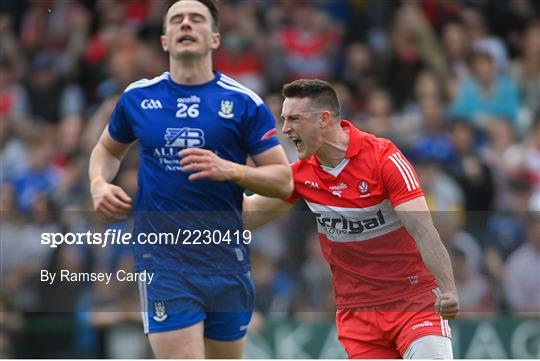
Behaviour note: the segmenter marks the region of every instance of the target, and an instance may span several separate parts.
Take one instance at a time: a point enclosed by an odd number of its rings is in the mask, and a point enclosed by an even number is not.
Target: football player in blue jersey
[[[285,153],[275,137],[275,120],[259,96],[234,80],[212,69],[212,52],[221,44],[218,29],[218,9],[212,0],[179,0],[169,7],[164,18],[164,33],[161,37],[161,47],[169,54],[170,70],[153,79],[143,79],[128,86],[118,101],[109,123],[91,154],[89,168],[94,208],[112,219],[125,219],[132,208],[132,199],[119,187],[111,183],[126,152],[133,143],[138,142],[140,147],[139,185],[135,203],[134,249],[135,267],[138,272],[153,272],[153,282],[139,282],[144,329],[157,358],[239,358],[242,354],[245,336],[253,308],[254,292],[249,270],[249,253],[242,231],[242,197],[244,189],[272,197],[286,197],[292,192],[292,181]],[[148,244],[140,241],[140,236],[165,233],[181,235],[175,244]],[[249,156],[257,167],[245,166]],[[211,245],[204,241],[212,234]]]

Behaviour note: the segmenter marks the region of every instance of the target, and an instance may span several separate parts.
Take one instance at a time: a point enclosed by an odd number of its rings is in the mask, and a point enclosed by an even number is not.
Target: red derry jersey
[[[316,217],[322,251],[332,270],[337,306],[341,308],[372,306],[403,299],[436,287],[434,278],[425,267],[414,240],[403,226],[394,208],[402,203],[424,195],[414,169],[391,141],[360,131],[347,121],[342,121],[341,127],[350,134],[350,141],[344,160],[337,167],[330,169],[322,167],[315,156],[291,164],[295,184],[294,191],[288,201],[293,203],[302,197]]]

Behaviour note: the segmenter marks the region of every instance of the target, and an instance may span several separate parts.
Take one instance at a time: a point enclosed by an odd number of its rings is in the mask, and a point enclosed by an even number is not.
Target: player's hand
[[[435,309],[436,313],[440,314],[443,319],[447,320],[451,320],[456,318],[459,310],[459,300],[457,294],[453,292],[447,292],[437,295],[435,305]]]
[[[95,210],[114,220],[124,220],[128,218],[128,214],[132,208],[132,200],[123,189],[115,185],[108,183],[104,180],[98,180],[92,184],[91,191],[94,207]]]
[[[195,171],[187,178],[192,181],[204,178],[208,178],[217,181],[225,181],[232,180],[235,175],[235,163],[225,160],[221,158],[213,152],[205,149],[195,148],[182,149],[178,154],[181,159],[180,163],[184,172]]]

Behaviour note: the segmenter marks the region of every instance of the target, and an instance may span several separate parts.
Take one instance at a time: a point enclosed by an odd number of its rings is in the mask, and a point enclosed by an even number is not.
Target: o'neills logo
[[[347,234],[360,234],[366,230],[370,230],[381,226],[386,223],[382,210],[378,210],[375,217],[354,221],[342,217],[338,218],[324,217],[319,213],[314,213],[317,218],[318,223],[325,228],[328,233],[333,234],[335,233],[340,234],[346,233]]]
[[[433,326],[433,323],[429,321],[424,321],[424,322],[417,324],[416,324],[411,327],[412,330],[416,330],[416,329],[425,327],[429,327]]]

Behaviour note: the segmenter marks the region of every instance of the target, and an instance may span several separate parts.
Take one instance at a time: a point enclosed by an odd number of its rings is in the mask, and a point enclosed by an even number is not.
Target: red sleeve
[[[298,161],[296,162],[295,162],[290,165],[292,174],[294,187],[293,186],[293,191],[289,197],[285,199],[283,199],[284,201],[292,204],[296,203],[301,197],[299,193],[297,191],[297,184],[296,180],[297,172],[300,162]]]
[[[382,154],[381,165],[381,177],[387,193],[393,207],[405,202],[424,195],[420,182],[413,167],[398,149],[395,145],[389,142]]]

